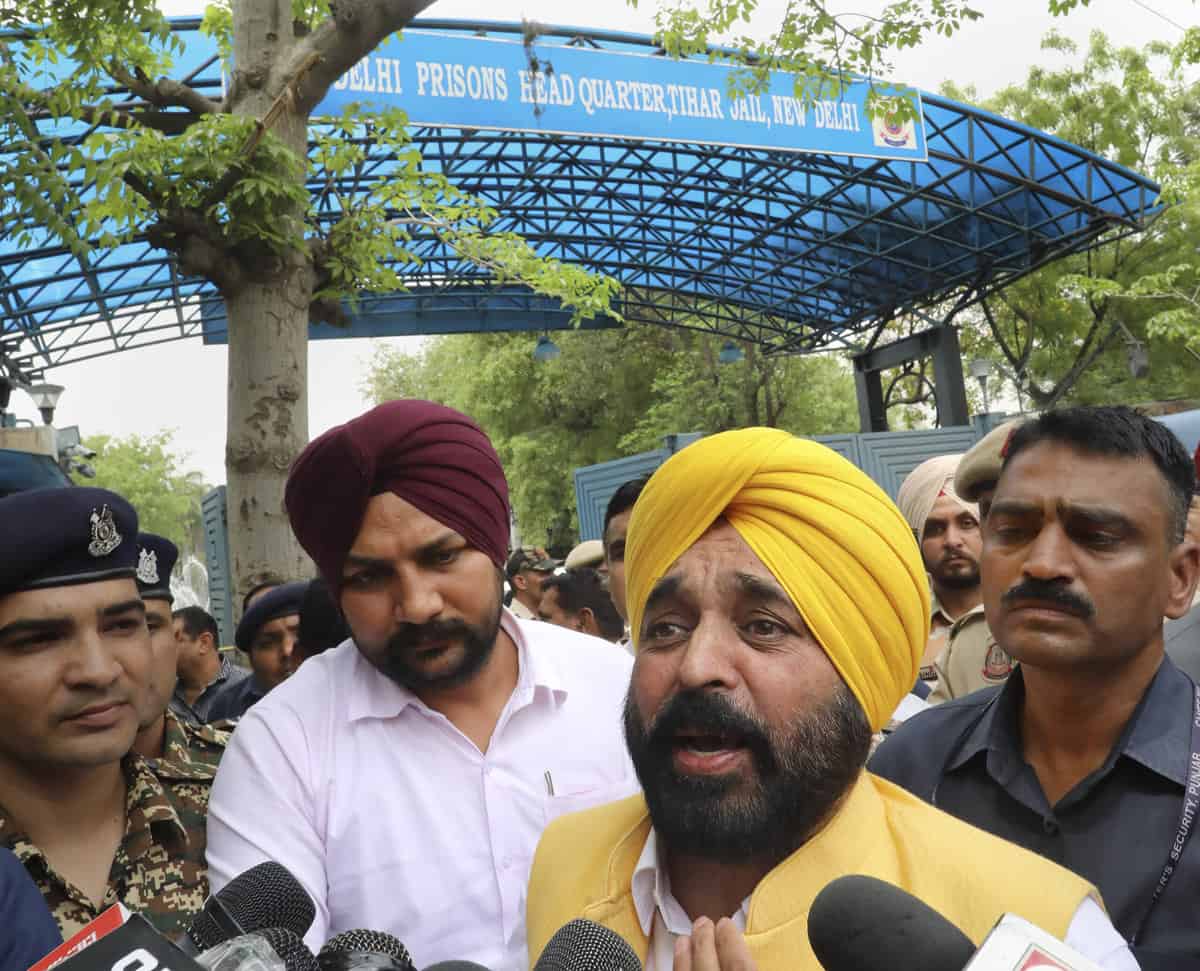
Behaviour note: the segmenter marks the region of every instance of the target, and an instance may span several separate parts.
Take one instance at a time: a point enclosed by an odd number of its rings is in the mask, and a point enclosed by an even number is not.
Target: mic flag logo
[[[1027,953],[1023,961],[1015,971],[1072,971],[1069,967],[1036,946],[1034,946]]]

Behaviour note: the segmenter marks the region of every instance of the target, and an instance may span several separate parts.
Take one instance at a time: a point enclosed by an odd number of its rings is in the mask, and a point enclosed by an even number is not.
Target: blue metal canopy
[[[1142,227],[1158,207],[1154,182],[1068,143],[981,110],[923,93],[917,151],[850,154],[830,129],[826,150],[819,139],[801,149],[678,136],[720,126],[696,121],[706,102],[672,125],[647,115],[636,135],[572,131],[565,111],[525,127],[425,120],[411,107],[412,134],[427,164],[488,201],[500,214],[494,228],[519,232],[541,253],[613,275],[624,285],[617,310],[629,320],[709,331],[759,344],[769,353],[859,348],[898,314],[933,307],[960,309],[1056,258]],[[225,324],[220,298],[209,283],[182,275],[172,257],[141,239],[78,259],[32,226],[34,244],[21,248],[11,236],[0,241],[0,354],[33,377],[57,365],[185,337],[222,341]],[[413,247],[421,261],[402,266],[408,293],[363,296],[347,330],[314,325],[312,337],[552,328],[566,326],[569,316],[553,303],[517,287],[493,285],[484,273],[463,263],[433,236],[418,236]],[[555,27],[537,38],[538,60],[552,63],[582,50],[641,57],[638,70],[668,72],[679,67],[644,37]],[[485,38],[520,45],[522,25],[428,20],[413,23],[396,52],[397,72],[440,38]],[[221,72],[214,45],[191,20],[176,23],[185,43],[184,72],[196,87],[219,95]],[[337,218],[336,198],[388,177],[395,159],[372,155],[340,184],[311,184],[317,220]],[[625,107],[654,107],[643,82],[615,88]],[[758,128],[767,138],[771,102]],[[602,99],[604,88],[598,81],[587,96]],[[810,123],[804,137],[826,136]],[[711,67],[703,57],[683,67]]]

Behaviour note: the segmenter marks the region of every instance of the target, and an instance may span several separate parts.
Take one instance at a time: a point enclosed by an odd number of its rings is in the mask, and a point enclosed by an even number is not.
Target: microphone
[[[196,958],[197,963],[210,971],[317,971],[316,959],[300,937],[289,929],[276,927],[263,929],[228,940],[204,952]]]
[[[642,971],[642,964],[632,947],[621,937],[610,929],[587,919],[577,918],[560,928],[549,941],[536,962],[533,971]]]
[[[316,958],[320,971],[417,971],[408,950],[398,939],[387,933],[371,930],[357,929],[340,933],[326,942]]]
[[[977,950],[962,931],[931,907],[900,888],[876,878],[850,874],[832,881],[816,897],[808,915],[809,942],[824,971],[1101,971],[1098,965],[1060,940],[1016,915],[1004,914]]]
[[[476,963],[470,961],[453,959],[436,963],[423,969],[423,971],[490,971],[490,969]]]
[[[954,971],[962,971],[975,952],[974,945],[961,930],[924,902],[890,883],[863,875],[848,875],[833,880],[817,894],[808,916],[808,938],[815,955],[825,971]]]
[[[242,935],[269,928],[283,928],[301,938],[309,929],[315,916],[315,906],[299,881],[282,865],[274,861],[266,861],[245,871],[207,900],[202,911],[192,921],[179,945],[181,950],[193,957],[223,942]]]

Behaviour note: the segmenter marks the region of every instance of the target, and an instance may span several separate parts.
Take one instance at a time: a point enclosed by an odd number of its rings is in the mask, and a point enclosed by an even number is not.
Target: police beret
[[[138,518],[128,501],[108,490],[87,487],[65,487],[24,491],[0,498],[0,597],[31,589],[71,585],[134,576],[137,562]]]
[[[258,597],[245,612],[235,631],[235,643],[238,648],[248,653],[257,634],[264,625],[279,618],[299,614],[304,595],[309,585],[309,581],[294,581],[272,589]]]
[[[138,538],[138,558],[136,570],[136,578],[139,592],[143,599],[164,599],[172,603],[173,595],[170,586],[170,577],[179,556],[179,550],[173,542],[166,538],[152,533],[139,533]]]
[[[1003,463],[1003,452],[1010,435],[1028,419],[1019,418],[1004,423],[993,429],[964,454],[958,465],[954,480],[954,490],[961,498],[970,502],[978,502],[979,495],[983,490],[994,486],[998,480]]]

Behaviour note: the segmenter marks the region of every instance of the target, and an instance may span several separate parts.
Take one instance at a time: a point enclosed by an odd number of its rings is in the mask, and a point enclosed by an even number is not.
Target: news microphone
[[[286,867],[274,861],[266,861],[243,872],[206,901],[202,911],[192,921],[180,943],[180,949],[193,957],[223,942],[245,934],[269,928],[283,928],[301,937],[309,930],[315,916],[315,907],[307,892]]]
[[[546,944],[532,971],[642,971],[642,964],[632,947],[621,937],[610,929],[587,919],[577,918],[560,928]]]
[[[453,959],[435,963],[423,969],[423,971],[492,971],[489,968],[470,961]]]
[[[887,882],[863,875],[847,875],[834,880],[821,890],[814,900],[808,915],[808,939],[815,955],[825,971],[961,971],[975,952],[974,945],[961,930],[918,898]]]
[[[202,967],[159,933],[145,918],[138,914],[133,914],[122,925],[100,937],[80,951],[55,966],[55,971],[205,971]]]
[[[342,932],[330,939],[321,949],[316,960],[321,971],[416,971],[408,950],[396,937],[383,932],[359,929]]]
[[[1009,913],[1002,916],[977,950],[962,931],[931,907],[905,891],[882,880],[861,875],[848,875],[832,881],[817,896],[809,912],[808,935],[814,952],[825,971],[1101,971],[1098,965],[1060,940],[1023,919]]]
[[[317,971],[316,959],[297,934],[285,928],[266,928],[225,941],[204,952],[196,958],[197,963],[209,971]]]

